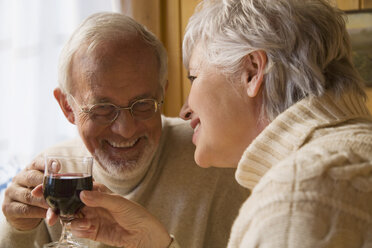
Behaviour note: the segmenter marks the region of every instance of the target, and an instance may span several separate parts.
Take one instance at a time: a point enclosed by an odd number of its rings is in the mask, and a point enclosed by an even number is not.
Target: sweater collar
[[[279,162],[301,147],[306,142],[308,137],[318,128],[324,126],[332,125],[356,118],[364,118],[371,119],[369,112],[362,98],[354,94],[345,94],[339,97],[330,94],[326,94],[321,97],[308,97],[298,102],[276,117],[255,139],[246,149],[238,165],[235,177],[239,184],[251,190],[252,190],[262,177],[271,167]]]

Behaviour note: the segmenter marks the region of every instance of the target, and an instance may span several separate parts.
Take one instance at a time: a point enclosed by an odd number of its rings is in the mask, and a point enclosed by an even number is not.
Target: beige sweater
[[[231,227],[241,205],[248,196],[248,190],[242,188],[234,180],[234,170],[228,169],[202,169],[196,165],[193,158],[194,148],[191,142],[192,131],[189,124],[179,119],[171,118],[163,118],[163,131],[159,148],[148,171],[139,183],[120,180],[114,180],[101,169],[99,165],[94,164],[94,176],[95,180],[108,186],[111,190],[139,203],[161,220],[171,234],[175,236],[178,242],[182,247],[199,248],[211,248],[226,247]],[[27,232],[21,232],[14,229],[3,219],[0,228],[0,248],[20,248],[41,247],[43,243],[58,239],[60,232],[60,225],[50,228],[43,221],[37,229]],[[57,146],[50,149],[58,152],[63,155],[67,155],[73,147],[76,154],[88,154],[81,140],[77,139]],[[88,242],[90,248],[105,247],[110,247],[96,242]]]
[[[341,248],[372,247],[372,118],[362,100],[352,95],[346,95],[340,99],[327,95],[319,99],[315,98],[302,100],[277,117],[254,141],[246,150],[238,166],[235,178],[242,186],[253,190],[252,194],[242,207],[233,227],[228,247],[253,248]]]

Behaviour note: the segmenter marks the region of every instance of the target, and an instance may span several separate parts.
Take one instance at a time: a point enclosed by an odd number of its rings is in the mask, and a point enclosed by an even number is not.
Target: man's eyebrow
[[[129,105],[138,100],[145,99],[153,99],[157,98],[149,93],[143,93],[145,94],[141,94],[134,97],[129,100],[128,105]],[[87,104],[95,105],[93,104],[107,103],[111,103],[115,104],[117,103],[113,103],[112,99],[105,97],[99,98],[101,97],[95,97]]]
[[[95,105],[93,104],[108,103],[112,102],[109,100],[111,99],[104,97],[106,98],[93,97],[95,98],[93,98],[90,100],[89,100],[88,104]]]
[[[149,99],[156,98],[155,96],[148,93],[144,93],[144,94],[139,95],[135,97],[130,100],[130,103],[134,103],[132,102],[143,99]]]

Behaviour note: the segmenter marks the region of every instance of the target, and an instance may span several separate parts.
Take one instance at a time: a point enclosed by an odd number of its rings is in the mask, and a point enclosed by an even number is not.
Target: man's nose
[[[180,111],[179,116],[184,120],[189,120],[191,117],[192,111],[188,104],[188,98],[187,98],[184,103]]]
[[[121,110],[117,118],[111,125],[111,130],[115,133],[120,135],[125,138],[129,138],[133,137],[137,129],[137,123],[135,119],[131,115],[130,111],[126,110]]]

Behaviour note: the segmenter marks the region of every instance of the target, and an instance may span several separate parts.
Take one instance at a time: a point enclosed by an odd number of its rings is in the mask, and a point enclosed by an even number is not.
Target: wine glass
[[[62,232],[59,241],[43,245],[44,248],[51,248],[55,247],[62,248],[68,248],[80,247],[88,248],[86,246],[73,239],[70,225],[75,215],[84,205],[80,200],[79,195],[82,190],[92,190],[93,185],[92,178],[92,172],[93,158],[91,157],[63,156],[45,155],[45,166],[43,188],[43,194],[46,201],[53,211],[59,215],[62,226]]]

